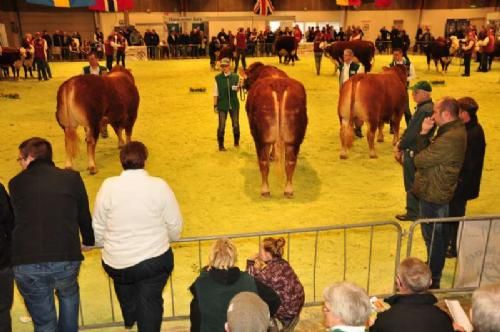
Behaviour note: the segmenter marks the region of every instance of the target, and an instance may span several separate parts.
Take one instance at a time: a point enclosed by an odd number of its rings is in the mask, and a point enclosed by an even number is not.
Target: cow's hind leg
[[[73,160],[75,157],[78,151],[78,143],[79,145],[78,138],[76,128],[70,127],[66,127],[65,129],[64,127],[65,139],[66,158],[65,167],[67,169],[72,169],[73,167]]]
[[[382,121],[380,121],[378,125],[377,142],[384,142],[384,136],[383,132],[384,126],[384,122]]]
[[[394,133],[392,144],[395,146],[399,140],[400,124],[402,116],[403,115],[395,115],[394,120],[393,118],[394,126]]]
[[[262,179],[261,190],[261,197],[270,197],[270,192],[268,180],[269,170],[270,165],[269,156],[270,149],[273,144],[264,144],[257,148],[259,161],[259,166],[261,174]]]
[[[120,148],[120,149],[125,145],[125,141],[124,141],[122,133],[123,133],[123,128],[121,127],[117,124],[112,124],[112,126],[118,139],[118,148]]]
[[[367,139],[369,148],[369,154],[370,158],[377,158],[377,153],[376,155],[374,140],[375,142],[375,134],[377,129],[377,125],[374,125],[370,123],[368,125],[367,135]]]
[[[95,151],[96,145],[99,135],[100,128],[96,127],[98,128],[85,128],[86,134],[87,151],[88,159],[88,170],[91,175],[95,175],[98,171],[96,166],[95,157]]]
[[[286,183],[284,193],[285,198],[293,198],[294,193],[293,188],[292,180],[294,172],[296,165],[298,150],[294,145],[285,145],[285,161],[286,179]]]

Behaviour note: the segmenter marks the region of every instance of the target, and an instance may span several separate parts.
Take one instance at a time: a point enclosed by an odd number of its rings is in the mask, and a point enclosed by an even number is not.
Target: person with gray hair
[[[251,292],[240,292],[232,298],[227,311],[227,321],[225,325],[225,332],[267,332],[270,325],[270,313],[268,305],[256,294]]]
[[[454,331],[452,320],[447,314],[434,304],[437,302],[436,297],[428,291],[432,281],[430,268],[418,258],[408,257],[400,263],[397,270],[396,283],[399,293],[385,299],[385,302],[392,306],[388,310],[378,314],[375,322],[370,329],[370,332],[394,332],[398,331],[413,332],[450,332]]]
[[[500,283],[493,284],[481,287],[475,290],[472,297],[472,308],[471,312],[472,316],[472,324],[474,328],[474,332],[500,332]]]
[[[324,319],[324,324],[328,331],[337,332],[364,332],[366,324],[371,313],[371,306],[369,298],[365,290],[354,284],[349,282],[340,282],[332,285],[326,288],[323,293],[324,303],[323,309]]]

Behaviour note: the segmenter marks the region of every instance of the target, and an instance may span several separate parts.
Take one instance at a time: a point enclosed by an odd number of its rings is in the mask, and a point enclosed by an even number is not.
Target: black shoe
[[[395,218],[401,221],[415,221],[416,219],[416,218],[409,216],[406,214],[399,214],[395,216]]]
[[[364,137],[362,133],[361,128],[355,128],[355,134],[358,138],[362,138]]]
[[[450,247],[449,247],[447,251],[445,256],[447,257],[445,258],[456,258],[457,256],[457,254],[456,250]]]
[[[219,145],[219,151],[224,152],[222,151],[227,151],[225,147],[223,145]]]
[[[471,75],[465,74],[460,75],[464,77],[468,77]]]

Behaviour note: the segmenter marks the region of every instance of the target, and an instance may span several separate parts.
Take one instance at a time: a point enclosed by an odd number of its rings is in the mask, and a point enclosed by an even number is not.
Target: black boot
[[[234,147],[239,147],[239,142],[240,138],[239,135],[235,135],[234,138]]]
[[[361,130],[361,127],[356,127],[355,130],[355,134],[358,138],[362,138],[364,137]]]
[[[226,151],[226,148],[224,146],[224,140],[222,139],[218,139],[219,152],[220,151]]]

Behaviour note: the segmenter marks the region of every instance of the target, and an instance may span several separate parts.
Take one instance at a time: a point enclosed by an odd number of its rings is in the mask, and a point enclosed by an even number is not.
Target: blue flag
[[[42,5],[56,7],[85,7],[92,6],[95,4],[95,0],[26,0],[27,3]]]

